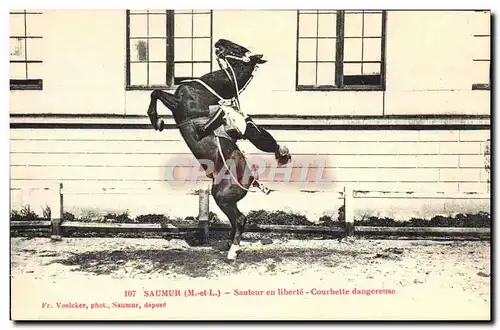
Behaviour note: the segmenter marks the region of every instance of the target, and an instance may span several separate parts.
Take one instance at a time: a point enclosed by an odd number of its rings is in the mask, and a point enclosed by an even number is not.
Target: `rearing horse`
[[[214,115],[210,112],[210,107],[217,106],[221,101],[228,100],[239,105],[238,94],[243,91],[252,78],[257,65],[266,63],[262,55],[253,54],[246,48],[224,39],[220,39],[215,44],[215,52],[220,65],[225,63],[225,67],[220,70],[206,74],[199,78],[181,83],[173,94],[160,90],[154,90],[151,94],[151,100],[147,113],[155,130],[161,131],[163,127],[163,120],[159,119],[157,111],[157,100],[161,101],[172,113],[174,121],[187,145],[195,157],[199,160],[210,160],[214,165],[213,172],[217,173],[228,170],[227,162],[232,161],[240,173],[249,171],[245,157],[236,144],[236,139],[247,139],[262,151],[275,154],[278,164],[286,164],[291,158],[286,148],[280,147],[272,136],[264,129],[256,125],[249,117],[245,118],[246,126],[238,138],[220,138],[212,131],[221,125],[220,111]],[[231,246],[227,256],[229,260],[235,260],[238,254],[241,237],[246,223],[246,216],[237,208],[237,202],[244,198],[251,186],[259,187],[259,182],[252,176],[244,182],[235,182],[229,179],[214,180],[214,173],[207,173],[208,177],[212,178],[211,194],[219,207],[228,218],[232,227],[230,239]]]

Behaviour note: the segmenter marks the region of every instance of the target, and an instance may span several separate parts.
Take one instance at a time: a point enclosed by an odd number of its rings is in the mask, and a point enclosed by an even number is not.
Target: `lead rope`
[[[219,65],[224,71],[228,77],[228,78],[231,84],[232,83],[235,88],[236,93],[235,94],[235,98],[236,109],[241,115],[246,116],[243,112],[242,113],[241,106],[239,100],[239,93],[240,95],[241,91],[239,88],[236,76],[234,70],[229,62],[225,57],[224,60],[225,65],[222,64],[219,58],[217,58],[218,63]],[[249,80],[245,86],[246,87],[253,76],[252,74],[252,76]],[[229,68],[232,74],[232,75],[228,72],[227,68]],[[237,57],[232,57],[235,58]]]
[[[243,115],[238,97],[241,91],[239,89],[237,79],[234,70],[231,65],[225,57],[224,61],[226,65],[227,66],[222,65],[218,57],[219,66],[224,70],[230,81],[233,83],[236,92],[235,97],[235,101],[238,111]],[[234,176],[232,172],[229,168],[225,160],[220,143],[220,139],[217,135],[217,143],[220,154],[224,164],[225,168],[229,171],[232,178],[237,184],[241,188],[248,192],[255,192],[251,190],[242,186],[238,180]],[[253,180],[249,187],[253,185],[256,180],[256,178],[252,176]],[[231,76],[227,70],[226,66],[229,67],[233,76]],[[248,84],[249,80],[245,86],[245,88]]]
[[[237,184],[238,186],[248,192],[255,192],[241,185],[239,181],[234,176],[232,172],[226,162],[225,159],[221,146],[220,141],[220,137],[216,136],[218,150],[221,157],[223,161],[224,167],[229,171],[232,178]],[[222,101],[224,100],[221,96],[216,93],[213,89],[201,80],[199,79],[189,79],[191,80],[186,80],[182,82],[197,82],[201,84]],[[252,186],[256,179],[257,178],[253,177],[253,180],[251,185],[249,186]]]
[[[225,60],[228,65],[229,69],[230,69],[232,74],[233,74],[234,82],[235,90],[236,88],[235,102],[238,109],[241,114],[244,115],[241,109],[241,106],[239,100],[239,95],[240,93],[238,84],[236,76],[234,71],[232,67],[228,61],[227,60],[227,59]]]
[[[201,80],[199,79],[186,79],[188,80],[184,80],[180,83],[195,82],[197,82],[201,84],[202,85],[215,96],[221,101],[225,101],[225,99],[224,99],[207,84]]]
[[[223,66],[219,58],[217,57],[218,64],[224,71],[228,77],[230,82],[233,83],[236,92],[235,99],[236,106],[238,111],[243,115],[238,97],[242,90],[246,88],[248,84],[253,77],[253,74],[247,82],[244,87],[240,92],[236,76],[234,70],[226,58],[224,58],[225,66]],[[220,142],[220,137],[216,136],[218,150],[223,162],[224,166],[230,173],[231,177],[236,183],[239,187],[248,192],[255,192],[247,188],[245,188],[235,177],[226,162],[225,159]],[[220,101],[226,101],[218,94],[206,83],[199,79],[188,79],[181,82],[193,82],[195,81],[201,84],[208,90],[217,97],[218,97]],[[230,68],[233,77],[228,73],[226,66]],[[250,187],[255,183],[256,179],[254,176],[252,176],[253,180]]]
[[[222,159],[224,166],[229,172],[232,178],[236,183],[239,187],[248,192],[255,192],[248,188],[244,187],[235,177],[226,162],[225,159],[221,146],[220,141],[220,137],[216,136],[218,149]],[[253,178],[253,180],[249,187],[251,187],[255,181],[257,179],[256,178],[252,176]]]

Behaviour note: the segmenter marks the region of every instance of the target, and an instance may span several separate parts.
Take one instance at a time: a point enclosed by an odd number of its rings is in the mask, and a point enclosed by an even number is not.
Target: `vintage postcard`
[[[10,142],[10,318],[17,320],[491,320],[491,224],[490,199],[491,73],[492,13],[488,10],[429,10],[339,9],[334,8],[264,10],[180,9],[44,10],[17,8],[10,10],[9,96]]]

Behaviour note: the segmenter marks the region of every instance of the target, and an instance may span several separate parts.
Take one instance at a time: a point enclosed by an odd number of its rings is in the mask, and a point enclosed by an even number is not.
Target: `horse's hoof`
[[[163,131],[164,127],[164,121],[161,119],[160,118],[157,122],[157,125],[158,129],[160,132]]]
[[[240,247],[236,245],[231,245],[231,247],[228,253],[227,258],[227,259],[231,261],[235,261],[237,257],[240,252]]]
[[[289,155],[289,150],[288,148],[284,146],[280,146],[278,152],[280,156],[285,156]]]
[[[278,148],[275,154],[275,157],[277,161],[279,166],[282,166],[288,164],[291,160],[291,156],[289,151],[287,147],[282,146],[278,146]]]

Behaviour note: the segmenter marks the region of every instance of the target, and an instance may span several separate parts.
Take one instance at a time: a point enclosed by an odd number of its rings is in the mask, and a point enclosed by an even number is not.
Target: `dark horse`
[[[162,131],[164,122],[158,117],[157,108],[158,99],[170,110],[184,140],[195,157],[199,160],[209,160],[214,164],[213,171],[209,174],[205,166],[206,175],[212,179],[211,193],[216,203],[231,222],[231,246],[228,253],[228,259],[235,260],[238,254],[240,241],[246,222],[246,218],[237,207],[237,202],[245,197],[251,186],[259,187],[260,183],[251,175],[249,180],[235,182],[229,179],[214,180],[214,174],[228,170],[227,162],[232,161],[240,173],[244,171],[249,171],[245,157],[236,144],[237,139],[247,139],[262,151],[275,154],[278,164],[286,164],[291,158],[287,149],[279,146],[271,135],[264,129],[256,125],[249,116],[245,118],[246,127],[238,138],[219,138],[214,134],[213,129],[221,125],[221,116],[211,114],[209,107],[217,106],[221,100],[231,100],[239,105],[238,95],[244,89],[251,79],[257,65],[266,63],[262,55],[253,54],[246,48],[224,39],[220,39],[215,44],[215,52],[222,69],[204,75],[200,78],[181,83],[173,94],[160,90],[154,90],[151,94],[151,101],[147,113],[155,130]]]

